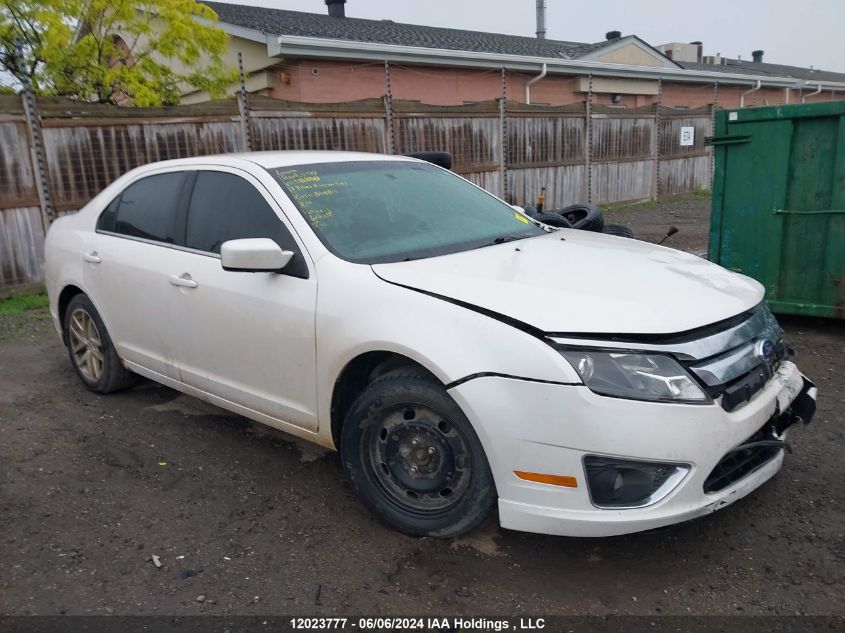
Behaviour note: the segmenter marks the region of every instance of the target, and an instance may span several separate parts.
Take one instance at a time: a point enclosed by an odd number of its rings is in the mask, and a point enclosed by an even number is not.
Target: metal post
[[[592,152],[591,148],[592,138],[592,109],[593,87],[593,79],[592,74],[589,74],[589,84],[586,103],[585,140],[585,159],[586,191],[587,201],[592,203]]]
[[[719,95],[718,90],[719,85],[717,80],[714,84],[713,102],[711,105],[711,136],[715,136],[716,121],[715,121]],[[715,149],[711,146],[709,147],[710,155],[710,188],[712,192],[715,170]]]
[[[37,110],[37,104],[28,81],[25,79],[21,96],[23,108],[31,139],[30,150],[32,163],[35,167],[37,188],[41,210],[42,221],[45,232],[49,225],[55,218],[55,212],[51,200],[42,133],[40,117]]]
[[[662,79],[658,78],[657,83],[658,87],[656,111],[655,116],[655,161],[653,188],[654,200],[659,202],[660,196],[660,157],[661,135],[661,118],[662,96]]]
[[[539,39],[546,39],[546,4],[545,0],[536,0],[536,37]]]
[[[501,153],[500,160],[500,167],[502,190],[502,199],[511,203],[509,197],[507,171],[508,149],[507,104],[507,79],[505,67],[502,67],[502,95],[499,100],[500,131],[501,135],[501,140],[500,149]]]
[[[393,103],[389,64],[387,60],[384,61],[385,79],[385,112],[387,124],[387,153],[392,154],[396,154],[396,146],[394,116]]]
[[[243,65],[242,53],[239,50],[238,56],[239,80],[240,84],[237,98],[239,110],[239,116],[242,146],[242,151],[252,151],[253,147],[249,113]]]

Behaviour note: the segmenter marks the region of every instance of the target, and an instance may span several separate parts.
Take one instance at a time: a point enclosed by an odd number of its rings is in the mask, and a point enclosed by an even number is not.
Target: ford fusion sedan
[[[682,252],[630,239],[545,226],[449,171],[412,158],[340,152],[274,152],[193,158],[145,165],[122,176],[77,213],[56,220],[47,234],[45,271],[52,315],[80,381],[97,394],[129,388],[140,375],[254,420],[339,451],[344,472],[358,497],[381,520],[410,535],[453,536],[474,528],[495,509],[504,528],[573,536],[617,535],[671,524],[715,511],[753,491],[782,468],[789,427],[814,415],[816,389],[795,365],[759,283]]]

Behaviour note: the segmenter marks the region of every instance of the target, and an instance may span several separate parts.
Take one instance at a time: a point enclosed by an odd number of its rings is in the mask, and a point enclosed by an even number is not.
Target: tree
[[[220,96],[237,77],[236,71],[226,68],[221,57],[226,49],[228,35],[215,24],[217,16],[210,8],[194,0],[3,0],[0,10],[0,64],[19,84],[29,83],[36,93],[64,96],[86,101],[152,106],[177,103],[184,87],[207,91],[213,97]]]

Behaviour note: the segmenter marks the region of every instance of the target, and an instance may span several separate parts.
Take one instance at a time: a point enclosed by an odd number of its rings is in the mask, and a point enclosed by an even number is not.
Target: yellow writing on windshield
[[[348,181],[340,179],[324,179],[315,170],[277,169],[275,174],[285,187],[293,199],[306,215],[312,225],[318,228],[325,228],[335,215],[333,208],[326,206],[326,201],[339,194],[343,189],[349,186]]]
[[[328,221],[334,216],[333,210],[329,208],[321,208],[319,209],[311,209],[306,211],[310,221],[316,228],[323,228],[328,225]]]

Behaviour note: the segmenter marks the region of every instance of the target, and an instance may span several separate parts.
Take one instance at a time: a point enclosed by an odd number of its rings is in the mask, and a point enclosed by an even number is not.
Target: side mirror
[[[283,250],[277,243],[268,238],[249,238],[232,240],[224,242],[221,247],[221,262],[224,270],[238,272],[279,272],[288,264],[294,255],[292,251]]]

